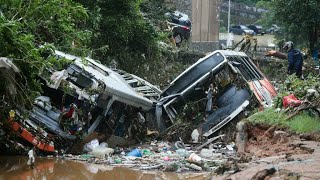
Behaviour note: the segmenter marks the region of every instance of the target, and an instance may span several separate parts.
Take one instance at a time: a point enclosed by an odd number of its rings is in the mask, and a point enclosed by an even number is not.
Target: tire
[[[173,36],[176,44],[179,45],[183,40],[183,36],[182,38],[181,34],[177,33],[179,34],[174,34]]]
[[[243,31],[241,35],[245,36],[247,34],[244,32]]]

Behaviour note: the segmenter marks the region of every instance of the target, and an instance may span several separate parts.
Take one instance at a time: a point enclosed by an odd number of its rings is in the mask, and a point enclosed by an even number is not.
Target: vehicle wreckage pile
[[[177,140],[180,136],[173,137],[171,131],[176,129],[182,118],[193,125],[191,131],[185,132],[183,139],[192,137],[192,143],[197,143],[204,147],[209,145],[218,131],[231,121],[236,119],[251,107],[258,107],[263,108],[272,106],[272,98],[276,96],[276,92],[272,85],[245,53],[228,50],[217,50],[200,59],[177,77],[163,92],[157,87],[138,77],[118,69],[111,69],[90,58],[81,58],[55,50],[51,55],[66,62],[63,68],[50,68],[38,77],[43,85],[43,93],[35,100],[31,109],[25,109],[19,106],[11,111],[7,124],[15,134],[25,140],[20,143],[6,142],[7,149],[11,146],[26,151],[29,145],[34,145],[41,151],[46,153],[69,152],[73,149],[77,149],[79,153],[83,153],[83,147],[77,146],[84,139],[94,132],[98,132],[106,137],[113,136],[123,138],[135,143],[141,143],[154,140],[169,135],[171,140]],[[16,73],[19,71],[9,59],[4,59],[1,67]],[[170,158],[179,158],[177,148],[164,153]],[[197,111],[186,112],[187,106],[197,109]],[[214,152],[211,147],[210,153]]]

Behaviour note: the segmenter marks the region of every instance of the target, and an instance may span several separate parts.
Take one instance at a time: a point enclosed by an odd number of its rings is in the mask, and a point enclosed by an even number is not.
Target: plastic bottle
[[[185,149],[177,149],[176,152],[178,154],[182,157],[189,157],[191,153]]]

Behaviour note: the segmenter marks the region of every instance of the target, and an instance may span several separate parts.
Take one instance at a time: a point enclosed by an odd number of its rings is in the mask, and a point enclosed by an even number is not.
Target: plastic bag
[[[292,93],[291,95],[290,95],[283,97],[283,105],[286,109],[288,106],[296,107],[301,105],[302,101],[297,99]]]

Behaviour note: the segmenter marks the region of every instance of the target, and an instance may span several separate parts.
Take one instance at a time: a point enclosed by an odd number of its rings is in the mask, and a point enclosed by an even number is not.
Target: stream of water
[[[37,157],[35,165],[33,169],[27,165],[28,157],[6,156],[0,156],[0,180],[8,180],[27,179],[27,180],[36,179],[46,180],[53,179],[57,180],[64,179],[62,180],[80,179],[101,179],[105,180],[107,179],[124,180],[137,179],[141,180],[166,179],[194,179],[198,180],[209,179],[208,173],[174,173],[158,171],[142,171],[134,170],[126,168],[118,167],[112,167],[104,165],[100,165],[76,162],[74,161],[65,160],[58,158],[53,158]]]

